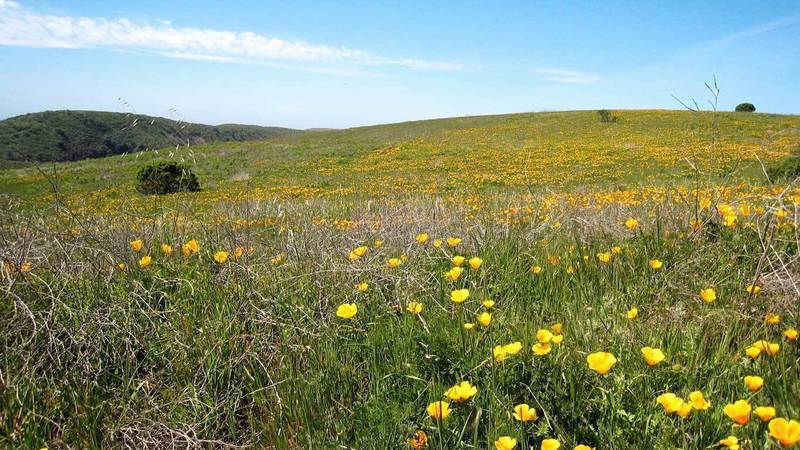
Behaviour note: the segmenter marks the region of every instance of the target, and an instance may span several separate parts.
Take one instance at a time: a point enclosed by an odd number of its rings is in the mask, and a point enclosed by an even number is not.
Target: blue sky
[[[138,112],[205,123],[246,123],[295,127],[342,127],[438,117],[544,110],[615,108],[678,108],[671,95],[703,102],[708,96],[702,83],[716,75],[721,89],[720,108],[729,109],[741,101],[752,101],[760,111],[800,114],[800,3],[794,1],[631,1],[577,2],[563,1],[475,2],[395,1],[216,1],[0,0],[0,118],[47,109],[89,109]]]

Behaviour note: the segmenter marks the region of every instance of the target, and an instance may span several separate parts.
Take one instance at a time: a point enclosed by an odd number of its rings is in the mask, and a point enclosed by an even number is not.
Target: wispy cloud
[[[738,42],[756,37],[760,35],[783,29],[789,27],[800,25],[800,14],[796,14],[790,16],[782,17],[766,22],[756,24],[750,27],[733,32],[715,39],[700,43],[691,48],[688,53],[695,57],[699,55],[708,56],[719,53],[726,50]]]
[[[654,76],[663,76],[665,71],[674,70],[685,72],[701,66],[705,63],[716,61],[718,55],[728,52],[735,52],[740,43],[754,40],[763,35],[787,28],[800,26],[800,14],[795,14],[756,24],[749,27],[736,30],[712,39],[699,42],[681,51],[666,58],[661,58],[640,69],[649,72]]]
[[[752,42],[765,35],[788,28],[800,28],[800,14],[794,14],[751,25],[745,28],[736,29],[708,40],[700,41],[690,46],[668,55],[653,55],[653,59],[646,64],[613,74],[614,78],[626,80],[630,83],[637,79],[639,83],[647,84],[651,89],[655,86],[668,92],[674,89],[679,80],[692,79],[699,89],[703,89],[702,82],[716,73],[723,76],[723,82],[725,74],[717,72],[718,56],[725,53],[734,54],[739,51],[738,46],[742,43]],[[764,52],[769,52],[769,41],[761,41]]]
[[[446,62],[407,58],[392,58],[342,46],[319,45],[301,41],[291,41],[268,37],[257,33],[195,28],[178,28],[165,21],[153,24],[136,23],[124,18],[114,19],[45,15],[31,10],[14,1],[0,0],[0,45],[13,46],[55,48],[96,48],[118,50],[136,50],[159,54],[166,57],[190,59],[228,63],[266,63],[275,62],[295,64],[286,68],[345,74],[362,74],[367,72],[353,70],[351,66],[396,67],[407,69],[450,71],[462,69],[460,65]],[[304,67],[309,64],[323,64],[331,67]]]
[[[600,76],[594,74],[572,70],[553,68],[539,68],[532,71],[540,75],[541,75],[543,79],[550,81],[559,83],[582,84],[594,83],[603,80]]]

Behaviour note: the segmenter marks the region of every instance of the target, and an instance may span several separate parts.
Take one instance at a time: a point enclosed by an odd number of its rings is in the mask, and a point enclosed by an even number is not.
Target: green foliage
[[[213,141],[240,141],[264,139],[297,131],[292,129],[229,124],[217,126],[178,122],[173,120],[149,116],[110,112],[84,111],[66,111],[41,112],[14,117],[0,121],[0,160],[23,161],[73,161],[152,149],[158,149],[177,145],[196,144]]]
[[[157,195],[169,194],[179,192],[194,192],[199,191],[200,187],[196,176],[191,170],[175,162],[165,161],[147,165],[141,168],[137,174],[136,188],[138,192],[148,195],[158,194]]]
[[[600,121],[604,123],[613,123],[617,122],[618,118],[618,117],[613,115],[609,110],[602,109],[597,111],[598,116]]]
[[[756,110],[755,106],[751,103],[750,103],[744,102],[746,103],[741,103],[736,106],[735,111],[738,112],[755,112]]]
[[[750,395],[754,404],[773,404],[784,417],[797,417],[800,380],[796,367],[797,344],[780,339],[782,327],[797,326],[798,311],[775,291],[750,299],[744,290],[761,255],[758,234],[750,228],[724,229],[716,240],[690,234],[683,225],[670,224],[668,237],[651,222],[636,232],[613,238],[604,232],[580,234],[581,246],[573,250],[569,230],[551,236],[547,249],[537,243],[544,235],[538,226],[494,232],[488,222],[479,234],[465,235],[460,254],[484,256],[486,265],[478,271],[468,269],[456,283],[440,276],[452,265],[444,250],[413,243],[414,227],[383,229],[384,246],[368,250],[371,260],[352,263],[342,255],[363,234],[295,226],[303,250],[284,265],[264,264],[265,258],[292,245],[259,232],[251,236],[258,248],[222,266],[210,260],[214,249],[229,249],[253,232],[210,226],[194,235],[173,234],[164,228],[130,235],[129,224],[91,236],[66,234],[58,244],[77,249],[72,254],[48,253],[27,277],[15,272],[8,288],[13,300],[0,303],[0,332],[6,382],[0,396],[1,448],[73,447],[78,448],[166,448],[178,443],[204,448],[205,441],[257,448],[401,448],[415,430],[427,431],[432,448],[490,448],[499,435],[511,435],[537,449],[543,438],[559,438],[564,449],[583,443],[598,448],[635,449],[708,448],[733,430],[755,448],[777,448],[754,416],[749,426],[737,428],[721,412],[725,404]],[[468,402],[452,405],[454,412],[439,431],[425,412],[427,403],[441,399],[445,389],[466,379],[478,387],[478,394]],[[686,421],[665,413],[654,401],[665,390],[685,398],[693,390],[701,390],[713,403],[709,411],[694,411]],[[544,357],[530,353],[537,330],[562,321],[565,340]],[[620,360],[608,376],[600,376],[587,369],[586,352],[612,351]],[[781,342],[781,354],[751,362],[740,352],[758,338]],[[193,236],[204,242],[200,253],[192,257],[161,254],[159,243],[181,244]],[[496,299],[491,326],[464,331],[461,323],[473,321],[484,297]],[[490,358],[492,346],[520,340],[524,350],[499,365]],[[537,410],[540,420],[525,427],[510,418],[512,407],[526,402]],[[638,350],[644,345],[659,346],[669,359],[656,367],[646,367]],[[741,378],[754,372],[768,380],[761,393],[747,394]],[[336,305],[356,301],[359,315],[348,321],[334,317]],[[537,276],[527,272],[532,262],[544,262],[552,253],[564,259]],[[608,265],[599,264],[593,256],[615,244],[625,249]],[[462,305],[447,300],[449,290],[469,286],[474,294]],[[408,263],[393,272],[384,269],[385,258],[407,251]],[[701,303],[695,293],[712,285],[720,295],[714,304]],[[420,318],[409,314],[403,308],[411,298],[426,305]],[[777,328],[763,325],[765,312],[781,313],[784,322]],[[647,260],[656,254],[666,262],[661,271],[647,269]],[[362,279],[372,283],[367,293],[353,293],[351,286]],[[453,230],[424,223],[433,236],[447,236]],[[143,254],[153,254],[153,265],[140,269],[136,263]],[[127,246],[132,238],[144,238],[144,248],[136,253]],[[632,322],[623,315],[630,306],[639,306],[640,316]],[[581,263],[575,275],[565,272],[566,263]]]
[[[167,159],[192,162],[192,170],[201,178],[204,191],[231,192],[251,186],[270,186],[271,192],[331,194],[341,187],[352,192],[420,192],[433,188],[441,192],[454,192],[463,189],[518,191],[525,182],[532,189],[618,183],[632,189],[644,180],[670,182],[683,179],[695,172],[685,161],[688,155],[697,169],[729,180],[731,174],[724,169],[737,165],[736,177],[763,177],[754,152],[766,163],[800,145],[800,134],[795,132],[800,116],[732,113],[694,113],[687,111],[612,111],[620,120],[615,124],[600,124],[596,110],[586,111],[532,113],[428,120],[347,129],[295,133],[262,141],[218,142],[166,151],[94,159],[47,166],[48,172],[63,173],[57,186],[65,195],[84,195],[91,192],[134,193],[132,176],[143,163]],[[31,200],[49,186],[35,167],[21,170],[0,170],[0,192],[18,194]],[[466,160],[472,161],[468,175],[459,166]],[[576,163],[600,156],[593,165]],[[763,147],[769,136],[783,136]],[[713,121],[719,122],[716,134],[711,132]],[[445,178],[446,171],[464,176]],[[681,151],[664,152],[668,148]]]
[[[800,176],[800,147],[792,155],[777,162],[766,168],[771,181],[778,182],[792,181]]]

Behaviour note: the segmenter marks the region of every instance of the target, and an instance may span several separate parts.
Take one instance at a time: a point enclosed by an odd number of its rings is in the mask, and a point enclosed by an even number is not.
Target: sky
[[[739,102],[752,102],[760,112],[800,113],[800,6],[799,1],[580,1],[349,1],[71,0],[0,0],[0,118],[45,110],[72,109],[132,112],[212,124],[240,123],[301,128],[323,127],[336,128],[442,117],[551,110],[681,108],[673,96],[709,107],[705,83],[716,79],[720,88],[719,109],[730,110]]]

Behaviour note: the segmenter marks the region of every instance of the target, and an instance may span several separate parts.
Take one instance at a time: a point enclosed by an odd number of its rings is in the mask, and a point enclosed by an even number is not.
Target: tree
[[[751,103],[750,103],[744,102],[746,103],[741,103],[736,106],[735,111],[738,112],[747,112],[751,113],[756,111],[756,110],[755,106]]]

